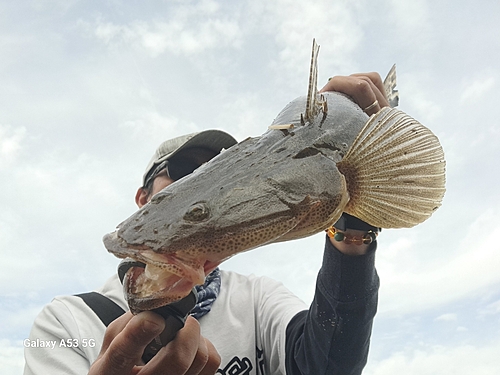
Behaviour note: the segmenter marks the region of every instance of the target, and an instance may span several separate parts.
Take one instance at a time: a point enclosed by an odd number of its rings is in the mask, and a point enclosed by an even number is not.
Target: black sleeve
[[[379,280],[374,265],[376,242],[372,244],[367,254],[359,256],[347,256],[338,251],[327,237],[322,267],[319,272],[314,299],[309,310],[297,314],[288,324],[286,332],[286,375],[337,375],[360,374],[366,364],[373,321],[377,308]]]

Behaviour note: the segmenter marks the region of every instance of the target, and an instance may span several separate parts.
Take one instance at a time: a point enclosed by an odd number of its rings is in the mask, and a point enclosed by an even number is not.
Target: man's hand
[[[378,112],[383,107],[389,106],[381,77],[378,73],[372,72],[370,73],[360,73],[347,76],[336,76],[330,79],[320,92],[333,91],[339,92],[349,96],[363,109],[372,107],[364,112],[369,116]],[[348,244],[330,239],[333,245],[341,252],[347,255],[361,255],[367,252],[369,245],[363,244],[362,245]],[[345,234],[362,237],[364,232],[348,229]],[[377,105],[371,106],[377,101]]]
[[[370,73],[360,73],[347,76],[336,76],[330,79],[320,92],[335,91],[348,95],[363,109],[370,107],[376,100],[379,104],[365,111],[369,116],[378,112],[381,108],[389,105],[385,92],[382,80],[379,74],[374,72]]]
[[[99,356],[90,369],[89,375],[133,375],[146,374],[183,375],[214,375],[220,364],[220,357],[213,345],[210,341],[201,336],[199,323],[192,317],[187,318],[184,328],[179,331],[175,339],[162,348],[148,364],[142,365],[141,357],[146,346],[157,336],[161,333],[164,327],[164,319],[157,314],[147,311],[135,316],[128,312],[110,324],[106,331]]]

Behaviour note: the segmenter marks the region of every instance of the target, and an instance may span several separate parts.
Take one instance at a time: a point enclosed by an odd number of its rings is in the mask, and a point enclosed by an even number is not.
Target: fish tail
[[[445,166],[444,153],[438,139],[431,131],[409,116],[394,108],[386,107],[370,118],[343,159],[337,165],[340,172],[345,176],[350,199],[344,211],[361,219],[374,226],[384,228],[409,228],[426,220],[441,204],[445,191]]]

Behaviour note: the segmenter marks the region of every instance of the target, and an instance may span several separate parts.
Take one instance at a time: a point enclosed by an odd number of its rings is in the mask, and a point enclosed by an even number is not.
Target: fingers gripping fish
[[[146,264],[145,268],[137,267],[132,269],[126,288],[127,298],[132,311],[152,309],[186,296],[194,285],[203,283],[205,275],[231,256],[270,243],[301,238],[320,232],[335,223],[343,212],[354,215],[374,226],[384,228],[400,228],[411,227],[424,221],[440,206],[445,190],[445,164],[443,151],[436,136],[417,121],[395,108],[384,108],[370,118],[347,96],[332,91],[319,94],[316,86],[318,46],[313,42],[308,95],[294,100],[281,111],[266,133],[259,137],[249,138],[230,148],[187,176],[168,186],[152,198],[150,202],[118,226],[116,231],[105,236],[104,243],[108,251],[121,258],[129,257]],[[398,95],[395,86],[395,67],[385,82],[390,103],[397,104]]]

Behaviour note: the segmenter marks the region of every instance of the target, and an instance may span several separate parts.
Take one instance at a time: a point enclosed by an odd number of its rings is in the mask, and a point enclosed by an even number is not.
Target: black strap
[[[339,219],[333,226],[339,230],[344,231],[347,229],[351,229],[363,231],[368,231],[379,232],[383,229],[372,226],[358,218],[348,214],[344,212]]]
[[[75,295],[78,297],[82,298],[85,303],[91,308],[104,324],[106,327],[113,321],[125,313],[123,309],[110,299],[99,293],[95,292],[86,293]]]

